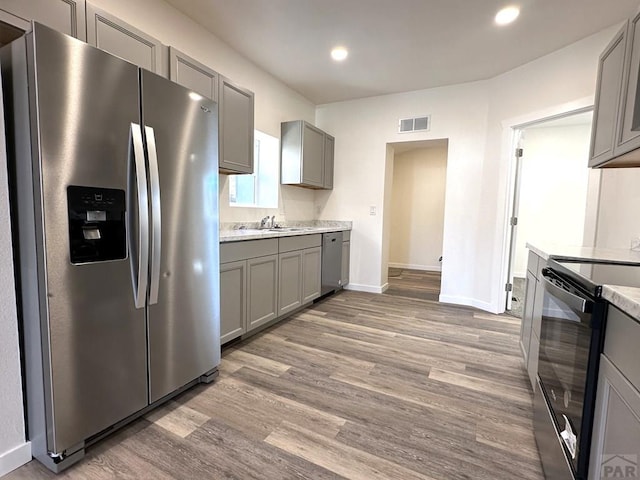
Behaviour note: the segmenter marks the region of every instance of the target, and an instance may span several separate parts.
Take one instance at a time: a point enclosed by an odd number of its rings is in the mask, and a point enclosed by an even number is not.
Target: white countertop
[[[271,229],[245,228],[224,228],[220,230],[220,243],[250,240],[261,239],[285,237],[343,231],[350,231],[352,222],[348,221],[317,221],[315,222],[297,222],[297,224],[289,224],[281,228]]]
[[[635,319],[640,321],[640,288],[635,287],[631,287],[611,285],[603,285],[602,297]]]
[[[627,249],[621,249],[586,247],[578,246],[554,245],[544,245],[541,247],[527,243],[526,247],[539,256],[546,260],[550,258],[597,260],[615,262],[636,263],[640,264],[640,252]],[[603,285],[602,297],[631,316],[640,321],[640,288],[615,285]]]

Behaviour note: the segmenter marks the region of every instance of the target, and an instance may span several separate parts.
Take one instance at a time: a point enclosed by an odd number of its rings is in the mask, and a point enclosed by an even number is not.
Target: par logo
[[[638,479],[638,468],[637,455],[603,455],[601,478],[604,479]]]

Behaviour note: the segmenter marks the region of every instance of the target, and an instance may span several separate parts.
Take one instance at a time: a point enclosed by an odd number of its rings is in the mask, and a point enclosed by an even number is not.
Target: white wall
[[[389,213],[384,213],[385,182],[393,172],[387,166],[387,143],[448,138],[449,146],[447,172],[443,274],[443,285],[451,296],[466,296],[474,292],[474,264],[476,230],[481,213],[478,209],[482,186],[477,180],[481,178],[488,106],[488,94],[486,82],[474,83],[364,99],[319,106],[316,119],[317,125],[336,136],[334,188],[332,192],[317,192],[316,198],[322,219],[352,220],[350,288],[379,292],[387,281],[382,266],[384,255],[383,240],[388,234],[382,222]],[[431,113],[432,124],[431,131],[411,134],[397,134],[398,119]],[[370,206],[378,208],[377,216],[368,215]],[[387,190],[392,182],[386,181]]]
[[[447,154],[447,147],[422,148],[395,155],[394,162],[391,214],[391,230],[389,266],[426,270],[439,271],[443,240]]]
[[[315,105],[240,55],[229,46],[210,33],[201,26],[162,0],[92,0],[93,4],[158,39],[167,45],[171,45],[255,93],[255,128],[280,139],[280,122],[301,119],[313,122],[315,115]],[[313,190],[281,185],[278,209],[262,209],[235,207],[230,207],[228,200],[228,177],[224,174],[220,179],[220,218],[222,222],[256,221],[267,215],[274,215],[282,220],[310,220],[315,218],[315,213],[313,208],[314,194]]]
[[[528,258],[527,242],[539,245],[547,245],[560,243],[570,245],[583,245],[589,175],[588,162],[591,125],[581,125],[528,128],[524,130],[524,152],[522,168],[520,199],[520,207],[518,215],[516,258],[514,264],[514,275],[525,278]]]
[[[600,172],[602,176],[596,242],[596,247],[617,248],[630,248],[631,237],[640,237],[640,169],[604,169]]]
[[[424,114],[432,114],[431,132],[412,134],[411,140],[450,138],[446,186],[441,301],[472,305],[497,313],[504,309],[505,258],[508,178],[510,171],[510,144],[511,120],[538,111],[557,113],[559,107],[594,95],[598,57],[615,33],[616,25],[565,48],[487,81],[323,105],[317,108],[316,121],[318,126],[336,135],[336,160],[334,190],[330,193],[317,193],[316,200],[321,210],[320,218],[353,220],[351,287],[374,290],[382,288],[382,275],[379,266],[383,259],[383,226],[380,216],[369,216],[369,205],[383,205],[386,152],[385,143],[410,140],[397,133],[397,119]]]

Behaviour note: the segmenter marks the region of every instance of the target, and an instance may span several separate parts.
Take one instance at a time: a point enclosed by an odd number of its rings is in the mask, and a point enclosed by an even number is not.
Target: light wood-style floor
[[[468,479],[485,480],[544,479],[532,431],[532,399],[518,348],[519,320],[423,300],[345,291],[335,295],[252,338],[224,350],[220,378],[212,385],[198,386],[90,449],[82,462],[57,476],[61,479],[314,479]],[[6,476],[6,480],[55,478],[35,461]]]
[[[425,300],[438,301],[441,287],[441,272],[426,271],[400,268],[389,268],[388,274],[388,288],[384,294]]]

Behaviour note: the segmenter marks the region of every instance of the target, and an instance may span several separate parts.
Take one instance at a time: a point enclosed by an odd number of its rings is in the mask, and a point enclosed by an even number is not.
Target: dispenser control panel
[[[126,242],[126,203],[124,190],[79,186],[68,186],[67,191],[69,230],[70,262],[74,264],[81,264],[122,259],[126,258],[127,253]]]

